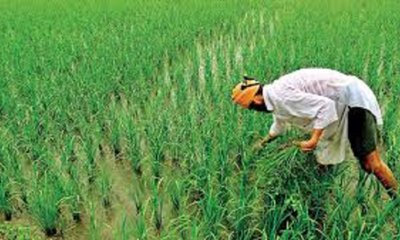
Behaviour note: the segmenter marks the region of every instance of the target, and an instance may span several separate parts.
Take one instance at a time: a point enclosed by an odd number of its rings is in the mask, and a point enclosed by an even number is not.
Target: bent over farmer
[[[261,144],[268,142],[284,132],[288,126],[292,125],[311,132],[311,139],[296,143],[302,151],[314,151],[318,162],[323,165],[336,164],[342,162],[345,158],[346,143],[349,142],[354,155],[359,161],[362,168],[369,173],[373,173],[387,190],[390,196],[395,197],[397,192],[397,182],[392,172],[381,159],[377,149],[377,125],[383,125],[380,109],[375,96],[369,87],[361,80],[355,76],[347,75],[331,69],[312,68],[298,70],[283,76],[269,84],[263,85],[254,79],[245,77],[244,81],[236,86],[232,92],[232,100],[244,108],[273,114],[273,123],[270,128],[268,136],[263,140]]]

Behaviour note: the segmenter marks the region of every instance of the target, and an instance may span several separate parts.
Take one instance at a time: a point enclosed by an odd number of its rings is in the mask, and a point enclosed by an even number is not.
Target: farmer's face
[[[259,94],[255,96],[254,100],[250,103],[249,108],[249,109],[257,111],[262,112],[268,113],[269,112],[266,107],[263,96],[260,94]]]

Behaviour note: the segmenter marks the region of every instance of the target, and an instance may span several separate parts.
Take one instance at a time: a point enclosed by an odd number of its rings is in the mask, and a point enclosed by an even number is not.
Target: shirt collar
[[[274,109],[274,107],[271,100],[269,91],[270,89],[269,90],[269,85],[267,84],[263,86],[263,93],[264,101],[268,111],[273,111]]]

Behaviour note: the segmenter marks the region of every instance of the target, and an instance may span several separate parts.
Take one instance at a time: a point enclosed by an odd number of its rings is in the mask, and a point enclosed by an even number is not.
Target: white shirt
[[[381,112],[375,96],[369,87],[361,80],[354,76],[344,74],[334,70],[318,68],[307,68],[298,70],[283,76],[271,83],[264,86],[263,91],[263,95],[267,109],[273,112],[273,122],[269,133],[274,136],[281,134],[288,126],[292,125],[308,131],[315,129],[324,129],[322,136],[315,151],[317,160],[321,164],[336,164],[341,162],[345,159],[345,155],[348,139],[347,127],[348,107],[360,107],[369,110],[375,117],[379,126],[383,124]]]

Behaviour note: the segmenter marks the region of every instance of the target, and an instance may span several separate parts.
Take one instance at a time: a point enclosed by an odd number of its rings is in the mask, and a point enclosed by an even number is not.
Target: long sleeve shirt
[[[277,136],[284,132],[287,127],[291,125],[309,131],[313,129],[324,129],[323,134],[315,151],[317,160],[321,164],[336,164],[342,162],[345,158],[345,154],[348,143],[347,123],[348,107],[360,107],[368,110],[375,116],[378,125],[383,125],[382,117],[380,109],[375,96],[369,87],[361,80],[355,76],[347,75],[331,69],[312,68],[298,70],[283,76],[269,84],[265,85],[263,89],[263,95],[267,109],[273,113],[273,123],[270,128],[270,135]]]

